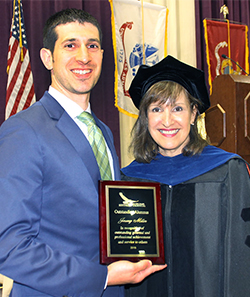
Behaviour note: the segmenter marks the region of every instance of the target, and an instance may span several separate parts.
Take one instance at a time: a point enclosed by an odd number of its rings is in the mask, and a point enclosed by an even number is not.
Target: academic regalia
[[[181,155],[173,157],[165,157],[159,154],[149,163],[139,163],[134,161],[128,166],[122,169],[123,180],[156,181],[161,183],[162,208],[166,263],[169,264],[167,268],[150,276],[139,285],[128,285],[126,289],[126,297],[133,297],[245,297],[250,296],[250,184],[248,164],[238,155],[229,153],[212,146],[206,146],[200,156],[189,157]]]

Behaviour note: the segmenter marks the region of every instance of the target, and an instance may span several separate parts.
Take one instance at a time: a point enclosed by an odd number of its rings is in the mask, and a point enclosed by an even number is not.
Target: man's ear
[[[40,57],[44,65],[48,70],[52,70],[53,68],[53,61],[52,54],[50,50],[45,48],[42,48],[40,51]]]

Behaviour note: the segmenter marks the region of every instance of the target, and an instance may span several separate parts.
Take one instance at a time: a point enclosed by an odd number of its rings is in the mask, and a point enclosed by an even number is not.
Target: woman
[[[209,145],[207,141],[200,137],[197,127],[197,117],[209,107],[209,99],[205,83],[203,72],[168,56],[159,63],[151,67],[145,65],[140,67],[130,87],[130,94],[133,101],[139,109],[139,117],[133,129],[132,149],[135,159],[130,165],[122,169],[124,180],[156,181],[161,183],[165,257],[168,265],[166,269],[150,276],[139,285],[131,285],[126,288],[126,296],[169,297],[242,297],[250,296],[250,185],[247,163],[238,155],[230,153]]]

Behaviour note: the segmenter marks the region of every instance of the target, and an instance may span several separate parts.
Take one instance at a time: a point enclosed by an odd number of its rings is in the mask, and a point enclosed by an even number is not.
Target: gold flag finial
[[[220,13],[223,13],[224,19],[225,21],[227,18],[227,16],[229,13],[228,7],[224,4],[225,5],[221,6],[220,11]]]

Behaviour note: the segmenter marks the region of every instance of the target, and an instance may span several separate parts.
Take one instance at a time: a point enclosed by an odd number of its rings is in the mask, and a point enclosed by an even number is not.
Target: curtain
[[[87,11],[97,18],[102,28],[103,34],[103,42],[102,46],[104,50],[104,57],[101,78],[91,94],[91,105],[92,109],[98,117],[110,127],[113,133],[116,149],[119,156],[120,154],[119,127],[119,112],[114,106],[114,72],[113,51],[111,33],[110,14],[110,9],[108,0],[33,0],[22,0],[27,38],[32,70],[33,74],[35,91],[37,100],[39,100],[50,84],[50,74],[42,64],[39,53],[42,46],[42,32],[45,22],[49,16],[60,10],[67,8],[74,8],[83,9]],[[0,95],[0,124],[4,121],[6,88],[7,80],[7,75],[6,71],[8,46],[11,23],[13,13],[12,8],[12,0],[0,0],[0,6],[1,28],[0,69]]]

